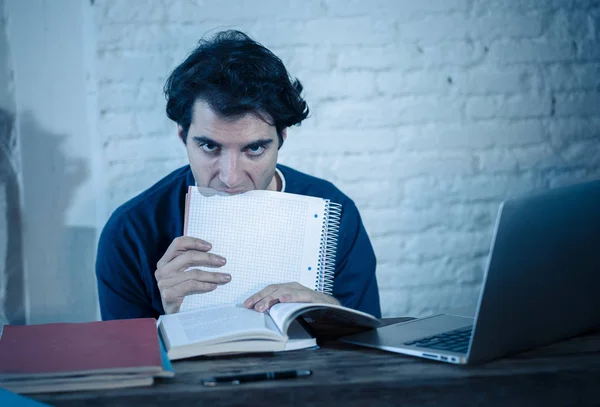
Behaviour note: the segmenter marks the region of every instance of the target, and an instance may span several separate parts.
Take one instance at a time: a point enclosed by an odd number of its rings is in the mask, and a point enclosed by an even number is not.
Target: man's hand
[[[211,248],[211,244],[200,239],[184,236],[174,239],[163,256],[157,264],[157,269],[154,274],[159,288],[164,309],[167,314],[178,312],[185,296],[190,294],[205,293],[215,290],[218,286],[228,283],[231,279],[231,275],[224,273],[210,272],[196,269],[185,271],[189,268],[200,266],[217,268],[224,265],[226,261],[223,257],[208,252]]]
[[[277,303],[295,302],[316,303],[326,303],[340,305],[338,301],[333,297],[329,295],[312,290],[296,282],[291,283],[277,284],[270,285],[250,297],[244,302],[244,306],[249,309],[253,309],[260,312],[266,311],[272,306]]]

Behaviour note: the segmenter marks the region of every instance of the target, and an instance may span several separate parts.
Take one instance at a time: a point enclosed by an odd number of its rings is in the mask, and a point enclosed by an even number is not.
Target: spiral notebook
[[[207,271],[227,272],[232,275],[232,281],[211,292],[186,296],[179,311],[231,303],[241,303],[250,296],[268,285],[295,281],[314,290],[331,294],[333,283],[337,242],[342,206],[325,199],[281,192],[256,190],[236,195],[211,195],[205,190],[195,187],[190,187],[187,195],[184,234],[205,240],[212,244],[211,252],[227,258],[226,266],[216,269],[197,267]]]

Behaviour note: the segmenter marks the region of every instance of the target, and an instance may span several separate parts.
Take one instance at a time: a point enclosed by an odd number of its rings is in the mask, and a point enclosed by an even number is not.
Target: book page
[[[375,328],[382,325],[381,321],[369,314],[342,306],[323,303],[279,303],[272,306],[269,311],[269,314],[280,330],[285,334],[291,322],[295,320],[298,316],[302,315],[309,324],[313,324],[321,328],[327,328],[333,330],[357,327],[364,328]]]
[[[160,321],[164,332],[166,332],[170,348],[187,345],[193,343],[202,343],[207,345],[222,342],[246,339],[267,339],[280,341],[284,339],[279,330],[268,315],[231,304],[220,306],[208,307],[191,311],[161,316]]]
[[[288,351],[302,349],[313,348],[317,347],[317,343],[316,339],[306,331],[298,321],[294,320],[290,325],[287,331],[287,335],[288,339],[285,346],[284,351]]]
[[[206,271],[215,271],[231,273],[232,281],[211,292],[186,296],[181,307],[181,311],[207,306],[229,303],[240,303],[270,284],[295,282],[315,290],[319,260],[319,245],[324,222],[325,199],[270,191],[254,191],[232,196],[204,196],[195,188],[190,188],[187,228],[187,235],[206,240],[212,244],[211,252],[227,258],[226,265],[218,269],[199,267]]]

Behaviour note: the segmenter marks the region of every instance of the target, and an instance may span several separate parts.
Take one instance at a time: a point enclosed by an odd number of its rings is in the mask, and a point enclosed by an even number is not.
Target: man
[[[231,281],[231,275],[217,271],[227,260],[212,251],[210,242],[183,236],[185,194],[190,185],[212,188],[226,193],[241,193],[256,188],[327,198],[343,206],[341,219],[332,296],[312,290],[297,283],[275,284],[266,287],[246,300],[244,306],[263,313],[277,302],[323,302],[343,305],[370,313],[377,317],[381,315],[375,270],[376,262],[372,247],[354,203],[330,183],[277,164],[278,151],[287,137],[287,128],[300,123],[308,116],[308,108],[301,96],[302,86],[298,80],[291,80],[282,62],[267,49],[239,31],[224,31],[201,43],[187,59],[172,72],[165,85],[168,117],[177,123],[178,136],[187,150],[189,165],[176,170],[142,193],[117,209],[110,218],[100,237],[96,266],[100,306],[103,319],[157,317],[161,314],[177,312],[185,296],[212,291]],[[203,268],[184,271],[191,267]]]

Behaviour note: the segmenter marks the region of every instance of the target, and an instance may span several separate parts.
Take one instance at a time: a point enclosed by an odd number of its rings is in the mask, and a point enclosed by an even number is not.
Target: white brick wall
[[[178,145],[174,126],[164,115],[163,81],[203,34],[225,28],[240,28],[273,50],[302,81],[312,115],[301,127],[292,129],[279,161],[334,182],[357,202],[378,257],[378,273],[384,315],[420,315],[473,304],[477,299],[498,202],[506,198],[600,176],[600,1],[592,0],[358,0],[166,1],[96,0],[99,115],[110,210],[186,161],[183,148]]]

